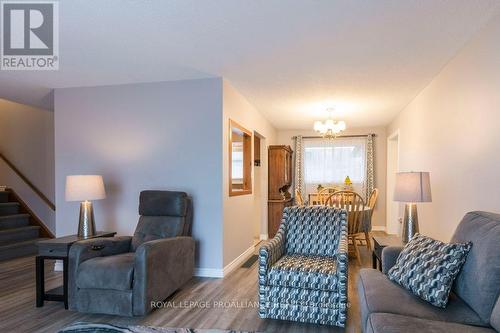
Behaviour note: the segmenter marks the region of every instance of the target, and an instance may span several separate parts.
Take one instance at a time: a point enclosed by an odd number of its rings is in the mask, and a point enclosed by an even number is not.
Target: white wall
[[[400,170],[430,170],[433,202],[419,205],[419,221],[422,233],[443,240],[449,240],[460,220],[466,212],[474,210],[484,210],[500,213],[500,71],[500,17],[498,16],[462,49],[458,54],[435,78],[400,114],[389,126],[388,134],[400,129]]]
[[[371,128],[349,128],[342,134],[347,135],[363,135],[371,133],[375,134],[374,142],[375,158],[374,164],[375,172],[375,186],[380,190],[373,217],[372,225],[377,229],[384,228],[386,224],[386,159],[387,161],[386,153],[387,149],[386,142],[386,129],[383,127],[373,127]],[[283,130],[278,132],[278,144],[285,145],[290,145],[294,150],[294,144],[292,137],[297,135],[308,136],[315,136],[318,134],[312,130]]]
[[[194,207],[193,237],[197,240],[197,267],[207,269],[222,269],[222,263],[222,147],[222,79],[204,79],[182,81],[81,88],[55,89],[56,198],[57,210],[57,236],[75,233],[77,228],[79,203],[75,202],[64,202],[65,176],[73,174],[101,174],[104,178],[108,198],[94,202],[97,228],[101,230],[115,230],[120,235],[132,235],[138,220],[138,205],[139,191],[147,189],[164,189],[185,191],[193,197]]]
[[[53,202],[55,201],[54,178],[54,112],[47,110],[33,107],[0,99],[0,151],[39,189]],[[9,186],[14,189],[51,231],[55,232],[55,213],[13,172],[0,158],[0,184]]]
[[[229,119],[234,120],[247,129],[252,131],[256,131],[260,134],[265,137],[266,144],[269,145],[276,143],[276,131],[272,125],[240,94],[232,87],[230,83],[224,80],[223,87],[223,138],[222,142],[223,154],[223,183],[222,181],[223,197],[224,235],[224,267],[229,264],[253,245],[254,229],[254,224],[256,219],[261,219],[261,233],[267,233],[267,221],[263,221],[261,210],[254,208],[259,205],[262,206],[262,202],[267,202],[267,190],[264,195],[256,198],[255,191],[248,195],[235,196],[229,197],[228,151]],[[261,150],[261,163],[260,172],[262,177],[267,180],[267,146],[265,150]],[[261,184],[261,188],[267,189],[267,181],[265,181]],[[254,174],[255,166],[252,171],[252,184],[255,180]],[[255,190],[255,184],[251,187]]]

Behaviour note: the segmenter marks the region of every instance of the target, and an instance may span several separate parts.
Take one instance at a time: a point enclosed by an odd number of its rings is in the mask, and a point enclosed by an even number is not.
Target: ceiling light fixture
[[[314,122],[314,130],[320,134],[325,138],[332,139],[336,138],[338,135],[346,129],[346,123],[343,121],[335,121],[332,116],[335,109],[331,108],[326,110],[329,112],[329,119],[323,122],[318,120]]]

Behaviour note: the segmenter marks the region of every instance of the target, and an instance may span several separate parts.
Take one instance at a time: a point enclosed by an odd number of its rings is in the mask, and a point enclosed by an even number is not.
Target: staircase
[[[0,191],[0,261],[30,255],[37,253],[37,241],[47,238],[40,238],[41,233],[45,233],[40,226],[34,224],[35,217],[29,213],[32,213],[24,207],[24,203],[20,202],[15,194],[9,190],[5,191]]]

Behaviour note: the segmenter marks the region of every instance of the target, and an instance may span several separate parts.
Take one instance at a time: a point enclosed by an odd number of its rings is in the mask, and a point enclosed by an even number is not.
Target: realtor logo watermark
[[[2,38],[1,45],[1,55],[0,70],[57,70],[59,67],[59,38],[58,15],[58,1],[0,1],[1,36]]]

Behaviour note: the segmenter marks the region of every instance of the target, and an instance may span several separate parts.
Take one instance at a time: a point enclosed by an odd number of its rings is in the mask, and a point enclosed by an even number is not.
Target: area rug
[[[58,333],[252,333],[252,332],[228,330],[208,329],[173,328],[167,328],[147,326],[129,325],[115,325],[102,323],[77,322],[67,326],[59,331]]]

